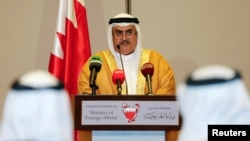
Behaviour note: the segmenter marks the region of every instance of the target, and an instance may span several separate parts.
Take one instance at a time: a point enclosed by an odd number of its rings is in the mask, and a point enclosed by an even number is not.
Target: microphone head
[[[143,65],[141,68],[141,72],[144,76],[145,77],[149,74],[151,78],[153,75],[154,71],[154,67],[152,63],[149,62],[144,64]]]
[[[92,70],[95,68],[97,72],[99,72],[101,68],[102,64],[102,62],[101,57],[95,55],[94,57],[93,55],[89,62],[89,69]]]
[[[123,70],[121,69],[116,69],[113,71],[112,78],[112,82],[115,84],[117,84],[117,80],[120,80],[120,82],[122,85],[125,79],[125,75]]]
[[[118,45],[116,46],[119,51],[120,49],[120,45]]]

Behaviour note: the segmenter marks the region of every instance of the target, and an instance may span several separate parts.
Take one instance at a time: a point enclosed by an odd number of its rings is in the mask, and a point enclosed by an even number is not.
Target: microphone
[[[152,63],[149,62],[144,64],[143,65],[141,68],[141,72],[146,79],[148,87],[148,95],[152,95],[153,94],[152,89],[151,77],[153,76],[154,71],[154,67]]]
[[[120,50],[120,45],[119,44],[116,46],[119,51],[121,64],[122,66],[122,70],[124,70],[124,74],[126,87],[126,95],[128,95],[128,89],[127,85],[128,87],[125,75],[125,71],[122,58]]]
[[[120,45],[117,45],[117,48],[119,51],[120,54]]]
[[[113,72],[112,78],[112,82],[116,85],[117,85],[118,95],[121,95],[122,89],[121,85],[122,85],[125,79],[124,71],[120,69],[115,69]]]
[[[98,56],[92,56],[91,60],[90,58],[89,66],[90,72],[91,70],[89,81],[89,85],[92,89],[92,95],[93,95],[97,94],[95,92],[96,89],[98,89],[98,87],[95,83],[95,82],[97,75],[97,74],[100,70],[102,66],[102,61],[100,57]]]

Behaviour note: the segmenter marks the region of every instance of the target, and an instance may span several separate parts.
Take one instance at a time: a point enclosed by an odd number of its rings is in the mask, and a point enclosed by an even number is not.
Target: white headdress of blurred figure
[[[249,94],[245,85],[241,77],[241,74],[236,70],[230,67],[222,65],[208,65],[194,70],[188,78],[185,83],[179,85],[177,89],[177,99],[180,104],[180,111],[182,118],[182,124],[181,129],[178,140],[181,141],[186,141],[207,140],[208,136],[208,124],[224,124],[228,125],[235,124],[250,124],[250,99]]]
[[[16,141],[26,141],[30,140],[39,141],[73,141],[73,124],[71,106],[69,97],[67,92],[61,82],[48,72],[41,70],[35,70],[26,73],[16,80],[7,95],[4,107],[3,115],[0,132],[0,140],[3,141],[11,140]]]

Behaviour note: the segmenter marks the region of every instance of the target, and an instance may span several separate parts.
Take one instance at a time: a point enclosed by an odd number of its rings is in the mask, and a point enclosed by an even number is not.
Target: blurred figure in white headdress
[[[181,115],[183,120],[181,129],[178,140],[181,141],[194,141],[207,140],[208,136],[208,124],[223,124],[227,125],[236,124],[250,124],[250,99],[248,91],[245,85],[241,76],[240,72],[233,68],[228,66],[220,65],[208,65],[194,70],[191,74],[187,79],[185,83],[181,84],[177,87],[177,98],[180,104],[180,109]]]
[[[0,131],[0,141],[64,141],[73,141],[73,123],[71,107],[69,96],[62,83],[47,71],[39,70],[35,70],[26,73],[19,77],[13,84],[10,90],[7,95],[4,107],[3,116]]]

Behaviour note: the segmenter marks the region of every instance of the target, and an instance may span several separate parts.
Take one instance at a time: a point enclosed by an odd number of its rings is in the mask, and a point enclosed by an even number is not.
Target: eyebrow
[[[133,29],[129,29],[125,30],[116,29],[113,31],[117,31],[121,32],[125,31],[125,32],[129,31],[133,31]]]

